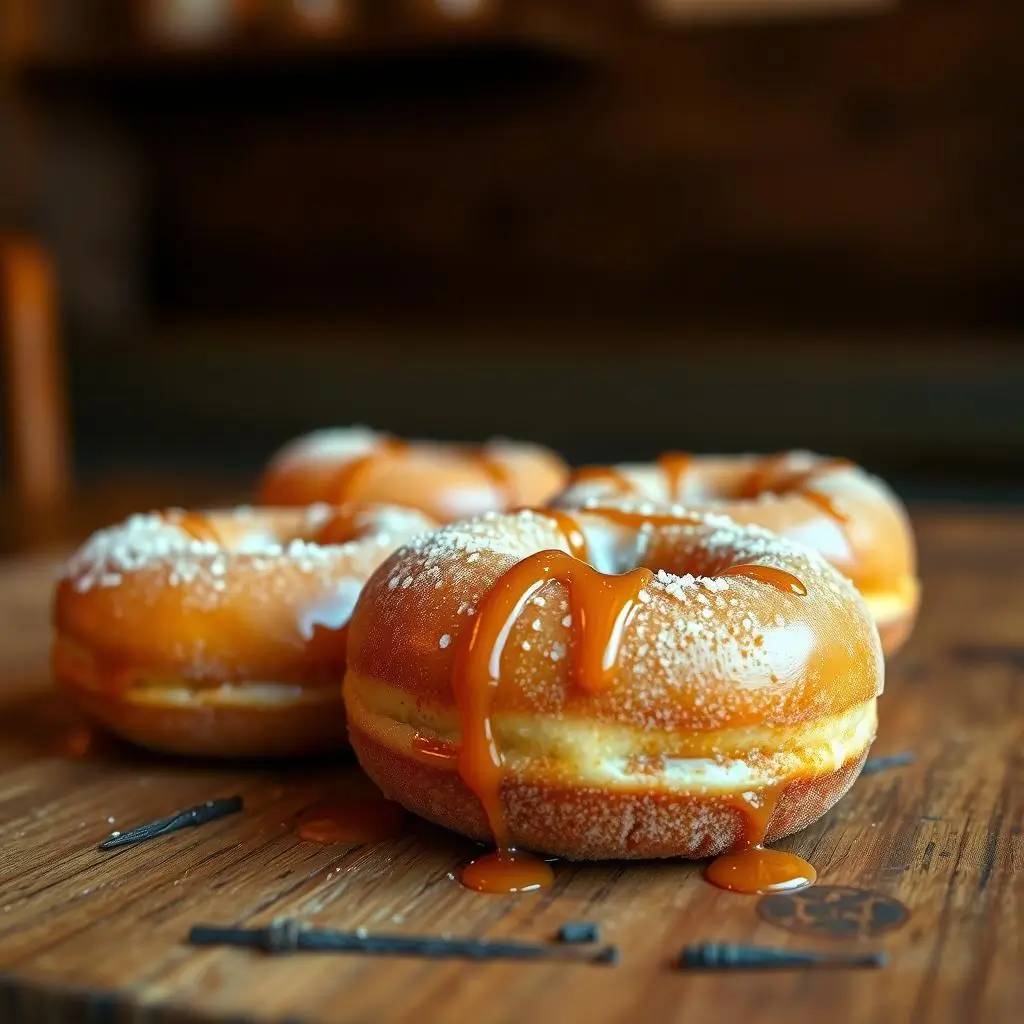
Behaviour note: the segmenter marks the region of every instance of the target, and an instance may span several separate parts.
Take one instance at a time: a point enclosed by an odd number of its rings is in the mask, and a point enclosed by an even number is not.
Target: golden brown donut
[[[564,486],[568,473],[566,464],[552,451],[535,445],[508,441],[492,441],[480,446],[402,440],[362,428],[335,428],[320,430],[291,441],[273,456],[264,474],[259,490],[260,504],[279,506],[303,505],[321,501],[336,503],[348,500],[379,501],[417,508],[441,522],[467,518],[489,511],[503,511],[526,505],[543,504]]]
[[[919,599],[914,539],[908,517],[900,501],[884,482],[849,461],[796,451],[768,456],[692,456],[668,453],[655,464],[581,468],[574,473],[567,488],[551,504],[568,509],[641,499],[658,503],[679,502],[690,508],[722,513],[741,523],[756,524],[815,548],[857,585],[877,622],[887,654],[901,647],[912,629]]]
[[[344,674],[348,619],[364,582],[380,562],[398,546],[435,525],[418,511],[353,503],[346,506],[188,513],[178,510],[137,516],[93,535],[65,565],[55,592],[52,667],[58,685],[88,716],[128,740],[159,751],[204,756],[290,755],[346,745],[340,684]]]
[[[699,858],[780,838],[818,819],[853,784],[873,739],[884,668],[879,637],[864,602],[851,583],[817,553],[762,529],[671,507],[661,513],[526,510],[448,526],[397,551],[370,578],[353,615],[344,693],[352,745],[364,769],[385,793],[415,813],[470,837],[577,859],[672,857]]]

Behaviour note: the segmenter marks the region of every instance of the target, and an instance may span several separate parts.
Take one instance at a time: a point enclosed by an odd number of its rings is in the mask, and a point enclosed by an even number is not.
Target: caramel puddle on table
[[[358,791],[339,799],[319,803],[302,814],[295,826],[295,834],[305,841],[325,845],[358,845],[379,842],[403,835],[408,830],[409,814],[401,805],[386,799],[379,793],[361,787]]]
[[[745,835],[736,848],[717,857],[706,868],[705,877],[712,885],[731,891],[746,894],[768,894],[796,890],[812,885],[817,879],[816,869],[801,857],[788,852],[767,848],[764,844],[770,822],[784,787],[776,787],[762,791],[758,805],[747,804],[742,808],[746,824]]]

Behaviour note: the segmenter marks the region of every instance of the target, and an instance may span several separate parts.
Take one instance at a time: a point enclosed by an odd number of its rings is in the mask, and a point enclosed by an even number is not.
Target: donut
[[[187,755],[236,757],[292,755],[346,745],[340,686],[344,674],[348,619],[366,578],[395,548],[437,525],[416,511],[379,505],[350,504],[336,508],[320,505],[304,509],[241,509],[196,513],[175,509],[136,516],[96,533],[63,565],[54,595],[52,669],[56,684],[89,718],[131,742],[159,751]]]
[[[517,507],[544,504],[566,484],[568,467],[554,452],[537,445],[497,440],[478,446],[403,440],[363,428],[334,428],[316,431],[289,442],[272,457],[259,485],[258,502],[273,506],[293,506],[325,501],[335,503],[351,500],[386,502],[416,508],[442,522],[472,517],[488,511],[506,511]]]
[[[598,510],[525,510],[450,525],[397,551],[370,577],[353,615],[344,695],[351,743],[361,764],[383,792],[413,812],[473,839],[496,841],[499,855],[467,884],[479,889],[544,868],[510,851],[525,849],[575,860],[714,856],[729,851],[762,851],[764,844],[801,829],[825,813],[854,782],[873,739],[884,668],[878,633],[857,589],[817,552],[765,530],[711,514],[641,507]]]
[[[756,524],[816,548],[858,587],[874,617],[886,652],[891,654],[903,645],[913,627],[919,600],[914,538],[905,508],[884,482],[847,460],[798,451],[774,455],[701,456],[667,453],[652,465],[590,466],[575,471],[566,489],[551,504],[567,509],[640,499],[658,502],[680,502],[687,507],[722,513],[741,523]]]

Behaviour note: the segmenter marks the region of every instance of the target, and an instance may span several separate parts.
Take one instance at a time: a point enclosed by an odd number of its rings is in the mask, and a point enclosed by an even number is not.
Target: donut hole
[[[177,528],[191,540],[231,555],[278,556],[293,548],[297,554],[305,545],[338,546],[373,537],[385,539],[390,532],[406,532],[424,524],[421,514],[400,508],[369,503],[351,502],[336,506],[325,503],[312,504],[298,518],[294,509],[253,508],[243,505],[230,511],[196,512],[172,507],[157,513],[167,525]]]
[[[656,529],[642,522],[635,526],[617,523],[604,512],[581,513],[574,516],[586,543],[585,561],[598,572],[609,575],[621,575],[640,568],[677,577],[717,578],[757,561],[763,555],[754,548],[739,549],[728,543],[718,545],[694,542],[692,527],[705,525],[708,521],[705,515],[691,513],[679,506],[661,506],[667,519],[678,518],[678,526],[669,526]]]
[[[674,493],[668,495],[669,499],[685,503],[713,505],[717,504],[750,502],[767,503],[797,494],[806,496],[809,491],[827,493],[832,486],[832,477],[851,466],[846,460],[825,458],[811,453],[797,451],[774,456],[700,462],[694,470],[679,477]]]

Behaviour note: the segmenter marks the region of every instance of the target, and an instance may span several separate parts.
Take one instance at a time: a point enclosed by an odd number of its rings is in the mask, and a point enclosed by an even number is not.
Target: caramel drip
[[[805,487],[798,490],[799,495],[842,525],[849,523],[850,517],[847,513],[840,509],[831,497],[818,491]]]
[[[548,864],[534,855],[520,850],[499,848],[470,861],[462,870],[460,878],[463,885],[478,892],[497,894],[509,894],[530,892],[549,887],[554,881],[553,871]]]
[[[740,577],[752,579],[771,586],[784,593],[791,593],[800,596],[806,596],[808,592],[803,582],[795,575],[787,571],[770,566],[755,564],[743,564],[730,567],[718,573],[718,577]]]
[[[600,507],[589,511],[619,525],[637,528],[644,526],[655,527],[669,527],[693,525],[699,525],[705,521],[701,517],[694,515],[654,514],[632,510],[609,507]]]
[[[774,492],[777,488],[769,488],[769,483],[789,457],[788,453],[769,454],[757,460],[739,486],[736,496],[736,500],[752,500],[757,498],[763,493],[770,491]]]
[[[322,805],[304,815],[295,828],[297,836],[306,841],[325,845],[340,844],[355,845],[382,841],[402,835],[408,819],[405,810],[398,804],[379,797],[369,797],[341,803]]]
[[[426,763],[431,763],[447,765],[459,761],[458,748],[452,743],[426,736],[417,732],[412,738],[411,745],[413,756]]]
[[[766,492],[779,494],[796,493],[842,525],[848,523],[851,517],[837,506],[833,498],[815,489],[812,485],[814,481],[823,476],[852,467],[853,463],[848,460],[839,458],[823,460],[809,469],[785,473],[779,479],[775,479],[789,456],[783,453],[766,457],[754,466],[741,488],[739,499],[753,499]]]
[[[817,876],[813,866],[795,854],[766,848],[764,844],[772,818],[785,786],[768,787],[760,793],[760,802],[757,806],[744,802],[741,808],[746,824],[744,836],[733,850],[718,857],[707,867],[706,877],[713,884],[721,888],[745,894],[763,894],[798,889],[814,884]]]
[[[330,489],[335,503],[340,504],[353,499],[363,487],[366,477],[375,465],[401,454],[408,447],[407,443],[395,438],[385,437],[380,439],[379,443],[365,454],[346,461],[339,469],[331,482]]]
[[[586,514],[599,516],[618,525],[637,528],[647,525],[651,527],[660,526],[668,527],[700,524],[703,520],[696,516],[664,514],[652,514],[625,509],[601,507],[583,510]],[[571,555],[576,558],[586,561],[589,557],[589,546],[582,528],[574,515],[556,509],[544,508],[529,508],[521,510],[546,517],[554,521],[562,534]]]
[[[481,602],[472,629],[463,634],[453,667],[452,686],[460,716],[461,732],[459,772],[466,785],[480,800],[498,848],[496,861],[518,861],[521,867],[527,855],[513,850],[500,799],[504,760],[496,744],[491,718],[491,703],[501,677],[501,660],[509,635],[528,602],[553,580],[561,581],[568,589],[572,616],[572,680],[577,687],[593,694],[614,682],[621,639],[638,606],[640,591],[654,578],[650,570],[640,568],[619,577],[602,574],[588,564],[561,551],[549,550],[536,553],[511,567],[494,585]],[[466,868],[470,879],[477,878],[476,861]],[[485,862],[493,866],[495,855]]]
[[[589,550],[586,538],[577,520],[570,514],[552,509],[532,509],[535,514],[546,516],[554,522],[562,534],[571,555],[576,558],[583,560],[588,558]]]
[[[611,466],[589,466],[579,468],[572,473],[570,480],[570,485],[594,482],[605,482],[612,486],[615,491],[620,494],[630,494],[633,489],[633,484],[622,472]]]
[[[333,511],[331,515],[316,532],[316,543],[322,545],[340,545],[357,539],[366,531],[359,525],[360,511],[359,506],[344,506]]]
[[[215,528],[209,518],[201,513],[173,510],[162,513],[163,520],[169,525],[176,527],[189,536],[198,541],[220,544],[221,540]]]
[[[690,454],[671,452],[667,452],[660,456],[657,463],[665,478],[667,492],[671,501],[677,501],[680,497],[681,486],[685,477],[692,466],[693,458]]]

